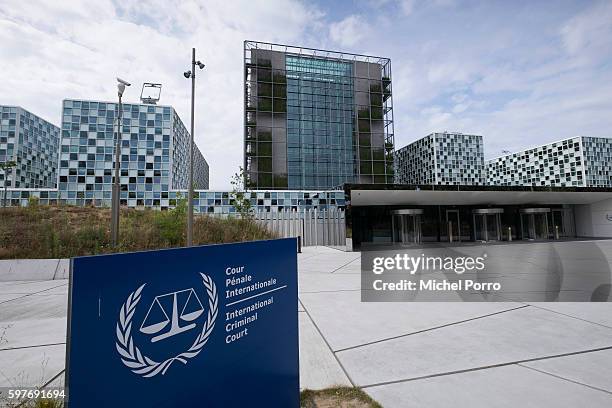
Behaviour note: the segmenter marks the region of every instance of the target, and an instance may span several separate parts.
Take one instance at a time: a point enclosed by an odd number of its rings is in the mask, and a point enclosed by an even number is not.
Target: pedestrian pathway
[[[360,254],[323,247],[305,247],[299,257],[299,289],[300,365],[301,387],[316,389],[337,385],[360,386],[385,407],[556,407],[611,407],[612,401],[612,303],[361,303],[360,298]],[[0,278],[0,387],[36,385],[61,381],[65,360],[66,325],[68,286],[64,271],[57,275],[58,260],[48,264],[55,271],[25,271],[28,278],[41,277],[37,280],[16,281],[15,268],[10,268],[10,280]],[[27,262],[18,268],[27,269]]]

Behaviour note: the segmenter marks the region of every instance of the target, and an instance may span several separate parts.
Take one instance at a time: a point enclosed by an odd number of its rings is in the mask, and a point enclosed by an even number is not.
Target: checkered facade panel
[[[0,162],[14,161],[17,165],[6,173],[0,172],[0,188],[5,186],[17,188],[57,188],[58,155],[60,135],[60,129],[56,126],[20,107],[0,105]]]
[[[122,128],[120,158],[121,205],[136,206],[166,198],[171,189],[187,188],[188,182],[189,133],[172,107],[143,104],[122,104]],[[112,193],[114,151],[118,110],[118,104],[97,101],[65,100],[63,106],[62,129],[59,172],[59,195],[68,200],[86,200],[98,205],[110,205]],[[208,166],[196,146],[194,168],[194,184],[196,188],[208,188]]]
[[[448,185],[484,185],[486,182],[486,169],[484,163],[484,152],[482,136],[452,133],[434,133],[436,146],[435,145],[436,174],[437,184]]]
[[[396,150],[394,159],[395,173],[395,182],[399,184],[425,184],[427,185],[436,184],[434,140],[433,135],[429,135],[400,149]]]
[[[253,210],[259,212],[302,211],[306,209],[315,209],[320,210],[332,208],[345,208],[345,191],[284,191],[253,191],[245,193],[246,197],[250,200]],[[27,206],[32,199],[37,200],[38,204],[45,205],[55,205],[60,204],[65,205],[88,206],[94,204],[94,200],[86,198],[67,198],[56,189],[9,189],[7,193],[8,205],[17,206]],[[199,213],[220,214],[232,214],[236,212],[233,202],[232,192],[224,191],[201,191],[195,190],[194,211]],[[167,210],[175,207],[177,200],[187,197],[186,191],[171,191],[162,193],[160,199],[145,199],[141,201],[134,199],[128,199],[127,206],[135,208],[152,208],[160,210]],[[0,190],[0,202],[4,191]]]
[[[591,167],[599,169],[603,168],[601,164],[591,163],[585,156],[585,152],[583,148],[583,139],[593,139],[589,138],[575,137],[529,149],[493,159],[487,161],[488,184],[492,185],[511,186],[544,186],[567,187],[576,186],[581,187],[590,186],[585,177],[585,172]],[[610,146],[609,142],[607,156],[610,161]],[[610,186],[609,171],[608,169],[608,184],[598,186]],[[594,149],[592,155],[599,155]]]
[[[612,138],[582,137],[582,144],[584,151],[584,160],[586,164],[585,172],[586,178],[586,185],[590,187],[612,187]]]
[[[189,184],[188,180],[189,176],[189,153],[190,135],[177,113],[172,108],[172,127],[173,131],[172,142],[172,189],[187,189]],[[195,145],[194,152],[194,188],[199,189],[207,189],[209,186],[209,168],[207,163],[199,149]]]
[[[484,153],[482,136],[456,133],[433,133],[396,151],[395,157],[396,173],[396,182],[402,184],[470,185],[484,185],[486,182],[484,160]]]

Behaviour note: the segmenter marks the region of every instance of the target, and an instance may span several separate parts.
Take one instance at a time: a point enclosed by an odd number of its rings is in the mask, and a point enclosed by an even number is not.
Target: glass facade
[[[189,133],[172,107],[141,104],[122,104],[122,136],[120,158],[121,205],[156,207],[161,206],[161,200],[168,199],[170,189],[187,188]],[[59,192],[62,198],[95,205],[110,206],[111,202],[118,104],[94,101],[74,100],[64,100],[63,107],[59,176]],[[208,188],[208,165],[196,146],[194,166],[194,183],[196,188]]]
[[[486,181],[486,169],[484,163],[484,153],[482,136],[446,132],[444,133],[433,133],[402,148],[397,150],[395,159],[396,171],[396,183],[401,184],[472,185],[484,185]]]
[[[348,206],[347,229],[351,230],[352,250],[383,248],[389,245],[411,246],[437,242],[455,243],[460,242],[491,242],[525,240],[549,240],[570,239],[576,237],[574,210],[574,206],[555,203],[551,204],[541,204],[541,208],[529,208],[529,205],[500,205],[493,208],[485,203],[481,205],[446,205],[400,206],[386,205]]]
[[[396,171],[396,180],[398,184],[475,185],[524,186],[583,187],[612,187],[612,138],[576,137],[532,148],[485,161],[482,136],[453,133],[433,133],[402,148],[397,150],[395,159]]]
[[[401,184],[427,185],[436,184],[436,173],[434,141],[433,133],[395,151],[395,158],[394,163],[395,167],[396,183]]]
[[[62,128],[56,128],[56,143],[50,145],[57,164],[59,158],[59,185],[55,188],[14,188],[10,185],[7,191],[7,206],[27,206],[33,200],[42,205],[110,206],[113,176],[113,170],[118,104],[106,102],[82,100],[64,100],[62,112]],[[187,197],[189,133],[172,107],[143,104],[123,104],[120,182],[121,186],[121,205],[133,208],[149,208],[164,210],[174,208],[179,200]],[[332,210],[345,208],[344,191],[320,191],[260,190],[246,192],[254,211],[258,213],[299,212],[306,210]],[[231,191],[205,191],[208,187],[208,165],[196,147],[195,172],[196,190],[194,200],[194,212],[221,215],[228,215],[236,212]],[[1,154],[5,157],[16,152],[15,141],[19,139],[19,107],[3,107]],[[4,190],[0,188],[0,202],[4,196]],[[27,124],[29,119],[26,114],[22,122]]]
[[[521,185],[568,187],[572,186],[585,187],[612,187],[612,139],[608,138],[584,137],[577,137],[547,144],[487,161],[489,184],[506,186]]]
[[[391,87],[391,65],[389,59],[245,41],[245,167],[248,186],[258,189],[300,189],[311,190],[335,188],[345,183],[393,183],[393,154],[394,144]]]
[[[58,155],[60,134],[60,129],[56,126],[20,107],[0,105],[0,162],[14,161],[17,165],[6,175],[0,171],[0,187],[4,187],[6,182],[7,187],[26,188],[55,188],[57,184]]]
[[[529,149],[493,159],[487,161],[487,177],[490,185],[512,186],[517,185],[552,186],[584,186],[584,160],[581,145],[581,138],[577,137]]]
[[[486,182],[486,168],[484,164],[484,152],[482,136],[456,133],[435,133],[436,147],[435,146],[436,165],[436,176],[438,184],[453,185],[484,185]]]
[[[249,198],[254,211],[258,213],[274,213],[284,211],[301,211],[309,209],[323,210],[328,209],[345,209],[345,195],[344,191],[251,191],[244,194]],[[56,204],[83,206],[88,202],[85,198],[69,198],[56,189],[9,189],[7,195],[8,205],[17,206],[27,206],[30,200],[34,198],[42,205],[58,205]],[[236,212],[232,199],[232,192],[226,191],[201,191],[196,190],[194,200],[194,211],[198,213],[219,214],[232,214]],[[185,198],[187,191],[168,191],[155,205],[150,207],[159,210],[167,210],[175,207],[178,199]],[[0,202],[3,197],[3,190],[0,190]]]
[[[343,183],[355,181],[355,161],[352,142],[354,130],[353,99],[353,86],[352,64],[344,62],[290,56],[286,56],[287,78],[287,148],[288,188],[293,189],[300,188],[311,189],[324,188],[328,186],[338,186]]]
[[[582,137],[582,146],[584,150],[586,185],[590,187],[612,187],[612,138]]]

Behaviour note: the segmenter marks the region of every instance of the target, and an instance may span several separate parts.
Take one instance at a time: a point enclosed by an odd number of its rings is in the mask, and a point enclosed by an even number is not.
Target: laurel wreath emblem
[[[122,306],[119,315],[119,319],[116,326],[116,347],[121,357],[123,364],[129,368],[134,373],[146,377],[153,377],[160,373],[164,375],[174,361],[179,361],[186,365],[187,360],[198,355],[206,344],[214,328],[215,322],[218,312],[218,298],[216,286],[212,278],[200,272],[203,284],[207,292],[209,299],[209,308],[206,321],[203,326],[201,333],[197,336],[191,347],[187,350],[175,356],[160,362],[155,361],[143,354],[135,344],[131,336],[132,320],[136,307],[141,298],[140,296],[145,284],[141,286],[129,295],[126,301]]]

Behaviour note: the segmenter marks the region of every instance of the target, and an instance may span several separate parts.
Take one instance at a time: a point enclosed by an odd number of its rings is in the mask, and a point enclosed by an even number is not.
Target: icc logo
[[[179,326],[179,319],[186,322],[190,322],[196,319],[203,313],[204,309],[193,288],[191,288],[162,295],[156,296],[150,307],[140,328],[141,332],[147,334],[155,334],[161,332],[170,322],[170,330],[151,338],[151,342],[156,342],[186,331],[193,329],[196,325],[193,323],[183,326]],[[159,316],[161,311],[162,321],[150,323],[150,317],[152,311]],[[171,302],[171,318],[162,305],[167,304],[168,300]],[[184,305],[179,316],[178,312],[179,300],[183,300]]]
[[[208,312],[207,317],[196,337],[190,348],[178,354],[163,361],[157,362],[142,354],[138,346],[134,343],[131,333],[133,327],[132,320],[142,292],[144,284],[130,294],[121,308],[116,328],[116,348],[120,355],[123,364],[136,374],[146,377],[153,377],[160,373],[164,375],[174,361],[179,361],[186,365],[188,360],[198,355],[204,347],[213,331],[218,311],[218,297],[215,284],[211,277],[201,273],[202,282],[208,296]],[[189,288],[156,296],[149,307],[145,317],[139,326],[133,325],[142,333],[150,336],[150,342],[155,343],[170,338],[175,335],[195,329],[197,325],[194,321],[204,313],[204,307],[194,288]]]

